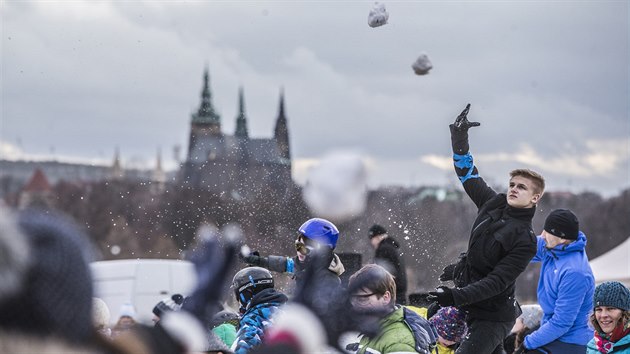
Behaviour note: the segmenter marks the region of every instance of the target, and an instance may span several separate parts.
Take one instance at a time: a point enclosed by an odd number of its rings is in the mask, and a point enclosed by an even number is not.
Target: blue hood
[[[587,240],[584,233],[579,232],[577,240],[567,245],[559,245],[550,250],[545,247],[546,243],[542,236],[537,237],[537,253],[532,262],[542,262],[537,294],[539,303],[544,312],[540,328],[525,338],[525,344],[527,348],[537,348],[556,340],[566,343],[585,345],[593,337],[593,331],[587,327],[588,315],[592,309],[592,300],[594,289],[594,279],[585,250]]]
[[[559,258],[560,257],[564,257],[568,255],[573,252],[581,252],[585,250],[587,242],[586,235],[581,231],[579,230],[577,240],[567,245],[558,245],[551,249],[546,249],[544,238],[542,241],[542,246],[546,252],[543,253],[543,257],[553,257],[554,255]],[[541,242],[540,244],[540,240],[538,244],[540,250]]]

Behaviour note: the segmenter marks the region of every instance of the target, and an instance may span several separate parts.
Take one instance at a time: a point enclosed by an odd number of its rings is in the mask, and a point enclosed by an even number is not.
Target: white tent
[[[630,287],[630,237],[613,249],[606,253],[589,262],[593,271],[596,283],[598,284],[607,281],[614,280],[619,281],[629,287]]]

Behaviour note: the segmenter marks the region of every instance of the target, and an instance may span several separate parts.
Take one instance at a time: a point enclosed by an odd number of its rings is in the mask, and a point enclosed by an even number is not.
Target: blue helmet
[[[334,224],[327,220],[319,218],[311,218],[299,227],[299,231],[303,236],[320,244],[326,245],[334,249],[336,245],[339,236],[339,232],[337,228]]]

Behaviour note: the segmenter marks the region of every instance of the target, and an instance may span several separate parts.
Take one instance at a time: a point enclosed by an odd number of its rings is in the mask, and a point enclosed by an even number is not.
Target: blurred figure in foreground
[[[63,216],[47,211],[28,210],[16,215],[0,206],[0,314],[0,353],[91,353],[114,354],[179,354],[210,349],[210,336],[195,318],[201,311],[178,315],[167,315],[160,321],[165,323],[159,328],[136,324],[133,328],[112,341],[105,337],[94,325],[92,280],[85,251],[91,248],[86,244],[87,237],[72,221]],[[205,263],[217,269],[204,272],[206,281],[199,284],[204,305],[215,298],[213,291],[222,286],[224,273],[222,265],[230,263],[216,256]],[[216,244],[211,244],[209,248],[216,249]]]
[[[0,314],[0,352],[7,353],[42,352],[40,353],[68,351],[96,346],[99,336],[93,323],[92,302],[92,284],[86,258],[83,252],[85,237],[74,224],[64,218],[37,211],[26,211],[18,215],[0,206]]]
[[[610,281],[601,284],[596,287],[593,300],[594,310],[590,317],[590,323],[595,328],[594,337],[587,345],[587,354],[608,353],[630,353],[630,290],[620,282],[614,281]]]
[[[135,309],[131,303],[128,302],[120,306],[119,317],[116,323],[112,329],[112,337],[115,338],[124,333],[132,329],[136,324],[136,319],[135,321],[136,314]]]
[[[156,304],[152,310],[153,316],[152,320],[155,325],[159,325],[160,320],[167,312],[180,310],[184,301],[184,296],[180,294],[174,294],[171,296],[163,299]]]
[[[94,297],[93,300],[92,312],[93,316],[93,323],[96,331],[102,335],[107,338],[111,337],[110,320],[110,312],[108,306],[102,299]]]

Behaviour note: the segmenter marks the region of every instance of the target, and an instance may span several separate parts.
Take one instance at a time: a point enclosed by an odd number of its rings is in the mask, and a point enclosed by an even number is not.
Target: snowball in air
[[[419,75],[423,75],[428,74],[429,70],[431,70],[433,66],[428,57],[426,54],[422,53],[412,65],[413,71],[414,69],[415,74]]]
[[[378,27],[386,24],[388,20],[389,15],[385,8],[385,5],[381,3],[375,2],[374,7],[370,10],[368,18],[368,25],[371,27]]]
[[[352,153],[337,153],[323,158],[319,164],[310,170],[303,192],[304,199],[312,213],[316,216],[325,218],[335,222],[341,222],[360,215],[365,210],[367,194],[367,172],[362,159],[359,155]]]

